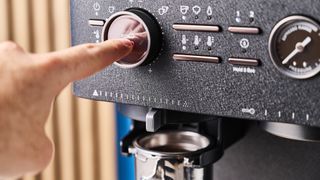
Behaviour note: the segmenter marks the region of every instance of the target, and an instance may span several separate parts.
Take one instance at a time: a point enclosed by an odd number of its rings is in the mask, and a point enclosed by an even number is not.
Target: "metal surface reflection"
[[[168,131],[166,132],[160,132],[138,138],[134,143],[134,147],[130,150],[132,154],[134,154],[136,158],[135,164],[136,168],[136,179],[143,180],[207,180],[212,179],[212,168],[211,164],[214,159],[207,157],[202,159],[206,154],[212,150],[214,142],[213,142],[207,137],[197,133],[188,131]]]
[[[104,34],[105,32],[105,40],[124,38],[129,39],[135,43],[132,53],[116,62],[117,65],[124,68],[132,68],[140,65],[144,62],[147,57],[150,50],[150,35],[147,27],[143,21],[137,16],[129,12],[123,12],[117,15],[117,14],[113,16],[109,22],[109,24],[106,28]]]

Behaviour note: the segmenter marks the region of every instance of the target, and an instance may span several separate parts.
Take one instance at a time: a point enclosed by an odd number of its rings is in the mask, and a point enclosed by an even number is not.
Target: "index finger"
[[[125,56],[127,56],[132,50],[134,42],[126,39],[119,39],[117,40],[111,40],[98,44],[89,44],[81,45],[64,50],[56,52],[40,55],[35,55],[42,60],[38,62],[42,64],[42,68],[46,71],[47,75],[54,77],[53,81],[57,81],[59,83],[67,84],[72,81],[81,79],[85,77],[93,74]]]

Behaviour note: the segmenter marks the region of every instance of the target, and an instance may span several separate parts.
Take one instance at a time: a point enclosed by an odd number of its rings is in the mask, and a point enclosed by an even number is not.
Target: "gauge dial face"
[[[303,16],[291,16],[284,19],[277,24],[274,28],[271,34],[269,42],[269,49],[271,58],[274,64],[280,72],[290,77],[298,79],[305,79],[310,78],[314,76],[319,73],[320,69],[320,27],[318,23],[311,19]]]

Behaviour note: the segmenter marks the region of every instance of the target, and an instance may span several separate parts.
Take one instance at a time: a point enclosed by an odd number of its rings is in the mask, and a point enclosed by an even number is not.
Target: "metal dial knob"
[[[144,10],[136,8],[132,8],[125,11],[123,11],[113,14],[108,20],[104,27],[102,34],[103,41],[113,39],[126,38],[131,40],[135,43],[132,53],[114,63],[116,65],[122,68],[134,68],[139,66],[148,64],[156,58],[161,48],[162,42],[162,35],[160,27],[155,18],[149,13]]]

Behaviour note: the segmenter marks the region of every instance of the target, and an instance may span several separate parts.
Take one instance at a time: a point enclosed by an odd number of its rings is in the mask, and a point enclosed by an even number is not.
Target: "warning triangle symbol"
[[[93,96],[99,96],[98,91],[96,89],[93,94]]]

